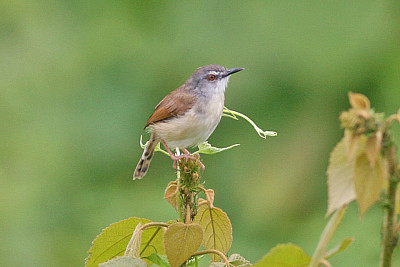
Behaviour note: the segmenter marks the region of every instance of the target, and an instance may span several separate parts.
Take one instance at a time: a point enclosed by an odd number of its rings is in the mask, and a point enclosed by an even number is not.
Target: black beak
[[[223,79],[224,78],[230,75],[240,71],[245,69],[243,68],[231,68],[233,69],[229,69],[225,71],[222,75]]]

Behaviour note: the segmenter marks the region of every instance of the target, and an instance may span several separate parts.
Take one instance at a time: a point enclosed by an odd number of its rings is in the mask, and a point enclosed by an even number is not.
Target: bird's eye
[[[216,75],[212,74],[210,74],[207,76],[208,80],[212,81],[216,79]]]

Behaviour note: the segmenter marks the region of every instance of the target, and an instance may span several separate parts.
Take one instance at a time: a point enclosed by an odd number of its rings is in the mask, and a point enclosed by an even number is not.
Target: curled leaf
[[[210,207],[213,207],[214,197],[215,194],[213,189],[207,189],[206,191],[205,189],[205,194],[208,202],[209,202]]]
[[[174,208],[177,212],[178,207],[177,206],[177,200],[178,186],[176,181],[171,181],[168,185],[165,191],[164,195],[164,199],[166,199]]]
[[[370,109],[370,102],[368,98],[364,95],[362,94],[349,92],[348,94],[350,105],[355,109]]]
[[[136,227],[128,244],[125,251],[124,256],[128,256],[133,257],[140,258],[140,251],[142,235],[142,232],[140,228],[141,228],[142,224],[140,221],[139,223]]]

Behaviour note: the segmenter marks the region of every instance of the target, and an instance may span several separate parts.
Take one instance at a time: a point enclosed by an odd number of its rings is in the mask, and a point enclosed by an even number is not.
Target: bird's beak
[[[233,69],[229,69],[225,71],[222,75],[223,79],[224,78],[230,75],[240,71],[245,69],[243,68],[231,68]]]

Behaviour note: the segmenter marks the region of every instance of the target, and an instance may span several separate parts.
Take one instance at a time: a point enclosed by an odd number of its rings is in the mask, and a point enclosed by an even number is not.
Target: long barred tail
[[[148,144],[144,150],[140,160],[139,161],[134,172],[133,176],[133,180],[138,179],[140,179],[145,176],[147,172],[154,154],[154,150],[157,145],[159,141],[155,136],[154,132],[151,136]]]

